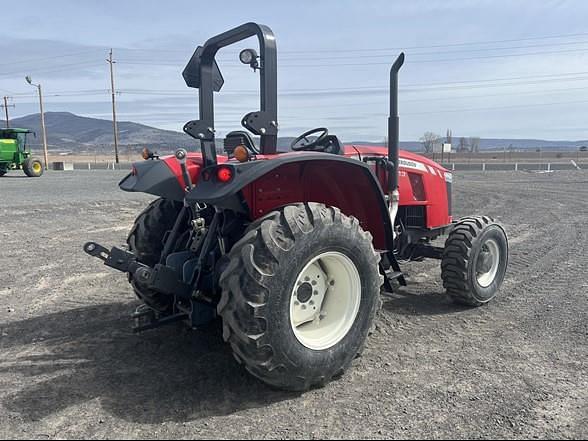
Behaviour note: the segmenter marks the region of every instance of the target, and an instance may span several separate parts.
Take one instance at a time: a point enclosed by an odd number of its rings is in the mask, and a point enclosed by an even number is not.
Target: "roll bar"
[[[277,112],[277,52],[275,36],[269,27],[255,23],[250,22],[215,36],[206,41],[203,47],[199,47],[185,69],[183,75],[189,87],[195,87],[199,89],[199,120],[190,121],[184,125],[184,132],[201,141],[205,166],[217,164],[216,154],[214,120],[214,102],[213,91],[219,91],[223,84],[223,80],[215,60],[216,53],[222,48],[256,35],[259,41],[261,62],[260,67],[260,110],[256,112],[251,112],[244,117],[242,121],[243,126],[255,134],[261,136],[260,149],[262,154],[271,154],[276,152],[278,127]]]

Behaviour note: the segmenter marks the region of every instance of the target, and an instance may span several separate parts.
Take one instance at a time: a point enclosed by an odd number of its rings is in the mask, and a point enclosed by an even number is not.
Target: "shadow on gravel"
[[[446,295],[437,292],[433,292],[421,294],[414,294],[399,288],[395,293],[386,294],[384,297],[383,309],[395,313],[416,316],[425,316],[449,314],[454,314],[471,309],[471,308],[454,304]]]
[[[0,375],[10,379],[13,388],[21,389],[3,398],[3,405],[10,411],[19,413],[26,419],[34,421],[87,401],[97,399],[106,411],[121,419],[140,423],[185,422],[209,416],[224,415],[250,408],[263,407],[270,403],[293,398],[298,395],[271,389],[252,377],[233,359],[228,346],[223,343],[219,324],[198,332],[189,331],[179,327],[164,328],[139,335],[132,334],[128,314],[136,305],[132,303],[113,303],[75,309],[12,323],[0,326]]]

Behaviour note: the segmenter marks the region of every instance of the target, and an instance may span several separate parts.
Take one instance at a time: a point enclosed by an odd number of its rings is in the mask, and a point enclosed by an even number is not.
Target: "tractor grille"
[[[425,217],[425,206],[421,205],[417,206],[403,206],[399,207],[398,217],[399,217],[407,228],[412,227],[416,227],[423,228],[426,226]]]

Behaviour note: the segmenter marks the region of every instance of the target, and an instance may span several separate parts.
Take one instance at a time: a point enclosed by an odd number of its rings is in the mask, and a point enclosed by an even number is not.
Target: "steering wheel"
[[[295,151],[310,150],[314,149],[317,146],[328,136],[328,128],[315,128],[304,133],[295,139],[290,145],[291,150]],[[319,133],[318,138],[311,142],[308,137]]]

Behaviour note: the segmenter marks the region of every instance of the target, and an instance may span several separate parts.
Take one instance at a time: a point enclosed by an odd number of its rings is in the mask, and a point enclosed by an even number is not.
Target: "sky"
[[[251,20],[272,27],[277,39],[280,136],[293,136],[311,128],[324,126],[345,141],[380,141],[386,137],[389,67],[402,49],[406,54],[406,62],[400,73],[400,140],[417,140],[427,130],[443,135],[450,128],[455,136],[588,140],[588,1],[483,1],[456,0],[370,1],[299,0],[295,1],[128,1],[1,0],[3,24],[0,33],[0,96],[9,95],[11,118],[39,112],[35,89],[24,81],[25,74],[42,84],[46,111],[66,111],[86,116],[111,119],[107,56],[110,48],[114,51],[118,119],[179,131],[185,122],[198,117],[197,91],[186,86],[180,73],[196,47],[209,37]],[[217,57],[226,83],[216,98],[216,126],[219,136],[239,128],[242,115],[258,109],[258,75],[237,60],[239,49],[257,46],[257,41],[251,39],[220,51]]]

